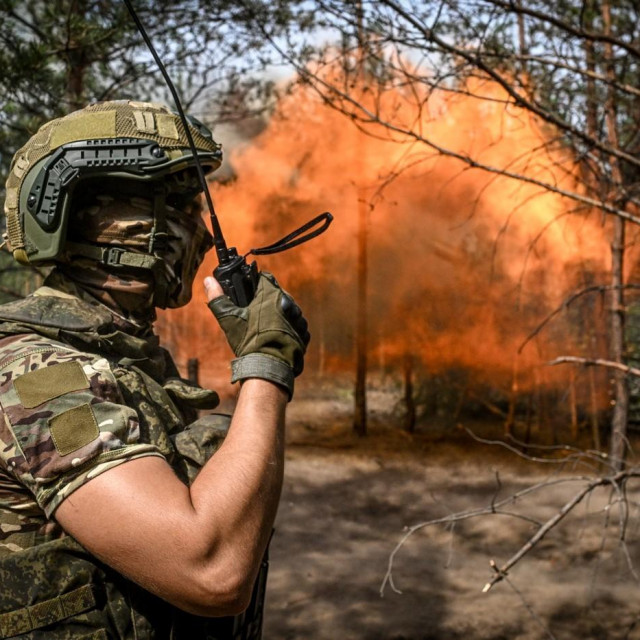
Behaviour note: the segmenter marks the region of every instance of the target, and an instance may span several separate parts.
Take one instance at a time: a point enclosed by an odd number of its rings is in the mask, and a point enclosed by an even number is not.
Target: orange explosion
[[[370,123],[363,134],[348,118],[324,105],[304,87],[281,101],[266,130],[244,147],[230,152],[237,179],[212,191],[228,242],[242,251],[271,242],[323,210],[332,211],[336,220],[327,234],[286,254],[259,259],[260,268],[275,272],[282,285],[295,295],[310,321],[313,338],[308,357],[307,378],[352,370],[354,350],[358,197],[368,206],[370,369],[400,372],[400,360],[409,352],[429,372],[463,367],[480,380],[507,388],[516,369],[522,386],[541,376],[539,364],[561,352],[595,356],[598,317],[592,299],[578,303],[576,311],[560,317],[518,355],[523,340],[568,293],[598,279],[607,267],[607,244],[599,218],[578,210],[575,203],[541,187],[468,167],[462,160],[439,154],[425,144]],[[433,143],[479,162],[571,190],[578,190],[577,171],[570,154],[551,141],[553,134],[524,112],[504,104],[506,97],[500,86],[476,80],[467,92],[483,98],[433,91],[419,112],[407,95],[388,91],[379,103],[382,116],[399,125],[409,122]],[[188,357],[200,358],[202,382],[225,389],[230,353],[205,305],[201,287],[196,285],[193,302],[185,309],[162,315],[161,332],[183,367]],[[211,253],[200,274],[210,273],[216,263]],[[542,378],[551,379],[547,368]]]

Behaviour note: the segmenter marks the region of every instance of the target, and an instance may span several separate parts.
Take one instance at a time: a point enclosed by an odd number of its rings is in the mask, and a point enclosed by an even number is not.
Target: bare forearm
[[[284,417],[287,400],[286,393],[274,384],[258,379],[250,379],[243,383],[228,435],[220,449],[201,471],[191,488],[191,499],[196,517],[212,533],[207,545],[209,549],[231,555],[235,566],[249,571],[257,569],[268,540],[276,513],[282,484],[284,457]]]

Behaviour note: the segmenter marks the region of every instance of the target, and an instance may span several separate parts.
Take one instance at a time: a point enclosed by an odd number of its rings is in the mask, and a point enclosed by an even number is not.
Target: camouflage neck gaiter
[[[166,220],[168,236],[168,246],[164,256],[165,277],[169,285],[168,308],[178,308],[184,306],[191,300],[193,281],[206,253],[213,247],[213,238],[206,227],[201,216],[201,207],[198,201],[194,200],[178,210],[166,204]]]
[[[167,246],[159,256],[162,260],[161,268],[155,275],[151,270],[114,267],[83,257],[73,257],[59,266],[62,272],[112,311],[124,330],[138,334],[145,333],[155,318],[157,278],[163,278],[169,295],[165,305],[173,308],[182,306],[190,300],[193,280],[204,255],[212,245],[211,236],[202,222],[198,202],[192,202],[180,211],[166,204]],[[153,203],[150,199],[134,196],[105,195],[96,195],[90,204],[77,210],[71,217],[67,236],[69,241],[80,244],[118,247],[130,252],[148,254],[154,227]]]

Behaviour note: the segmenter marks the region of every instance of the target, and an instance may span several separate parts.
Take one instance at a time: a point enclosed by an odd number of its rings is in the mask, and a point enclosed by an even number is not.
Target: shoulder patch
[[[99,428],[93,410],[89,404],[84,404],[66,411],[49,419],[49,427],[55,447],[59,454],[63,456],[78,450],[97,439],[100,434]]]
[[[14,387],[22,404],[26,408],[33,408],[41,404],[70,392],[89,388],[90,384],[81,364],[75,361],[51,365],[23,374],[14,381]]]

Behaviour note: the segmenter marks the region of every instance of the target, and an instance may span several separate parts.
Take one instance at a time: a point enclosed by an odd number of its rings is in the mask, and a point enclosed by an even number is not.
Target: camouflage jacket
[[[237,619],[208,620],[187,615],[159,600],[94,558],[60,528],[53,517],[57,506],[84,482],[122,462],[146,455],[163,456],[186,484],[220,445],[229,422],[227,416],[213,415],[196,421],[198,408],[213,408],[217,403],[217,395],[180,379],[173,361],[154,339],[140,339],[117,330],[106,307],[96,306],[67,293],[44,287],[25,300],[0,306],[0,538],[0,638],[59,639],[227,638],[240,637],[232,628],[240,623]]]

